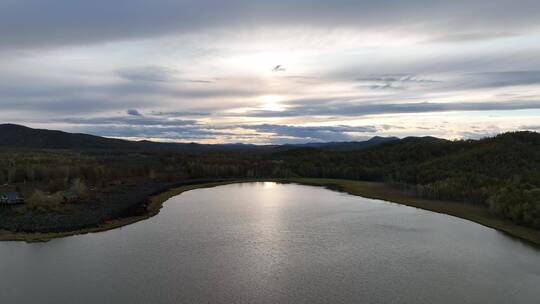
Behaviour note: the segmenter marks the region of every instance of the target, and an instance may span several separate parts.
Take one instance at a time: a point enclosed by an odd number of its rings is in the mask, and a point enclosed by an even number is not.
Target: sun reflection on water
[[[275,182],[263,182],[263,188],[267,189],[271,189],[276,187],[277,183]]]

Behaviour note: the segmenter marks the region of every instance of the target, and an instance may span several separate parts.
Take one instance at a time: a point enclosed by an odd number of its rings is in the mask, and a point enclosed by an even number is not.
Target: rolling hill
[[[261,145],[239,144],[218,144],[214,145],[191,143],[170,143],[154,142],[145,140],[141,141],[130,141],[119,139],[108,138],[86,134],[76,133],[70,133],[56,130],[36,129],[14,124],[0,124],[0,148],[50,149],[77,150],[172,150],[261,150],[307,148],[314,148],[331,151],[345,151],[360,150],[386,142],[398,140],[398,138],[392,137],[382,137],[376,136],[366,141],[348,142],[311,143],[292,145]]]

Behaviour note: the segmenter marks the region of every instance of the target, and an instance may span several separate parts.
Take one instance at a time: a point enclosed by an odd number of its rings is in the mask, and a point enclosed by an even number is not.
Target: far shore
[[[453,216],[471,221],[497,230],[540,247],[540,231],[530,228],[513,224],[512,222],[497,218],[490,214],[486,208],[457,202],[421,199],[404,193],[381,183],[334,179],[298,178],[285,178],[281,179],[263,178],[259,179],[242,179],[186,185],[170,189],[150,197],[144,215],[131,216],[107,221],[100,225],[91,228],[62,232],[40,233],[32,233],[0,231],[0,241],[11,241],[44,242],[52,239],[83,234],[100,232],[114,229],[141,221],[157,215],[165,202],[171,198],[184,192],[196,189],[214,187],[228,184],[265,181],[283,183],[295,183],[305,185],[326,187],[332,190],[342,191],[354,195],[396,203]]]

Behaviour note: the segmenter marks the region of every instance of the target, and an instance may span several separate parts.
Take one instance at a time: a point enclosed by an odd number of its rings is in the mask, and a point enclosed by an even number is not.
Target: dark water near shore
[[[540,251],[491,229],[460,219],[399,205],[358,197],[314,187],[268,183],[249,183],[194,190],[171,199],[156,217],[123,228],[102,233],[71,237],[38,244],[14,243],[0,243],[0,303],[310,303],[537,303],[540,298]]]

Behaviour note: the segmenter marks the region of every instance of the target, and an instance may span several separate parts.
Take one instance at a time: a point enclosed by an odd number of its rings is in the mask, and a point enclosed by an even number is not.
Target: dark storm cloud
[[[518,32],[537,27],[540,19],[540,2],[533,0],[458,0],[445,2],[422,0],[382,0],[378,1],[358,0],[299,0],[279,1],[257,0],[248,1],[240,0],[223,1],[219,0],[158,0],[154,1],[138,0],[105,0],[83,1],[61,0],[1,0],[0,5],[0,48],[13,47],[53,46],[96,43],[157,36],[173,33],[183,33],[206,29],[249,28],[261,26],[305,26],[316,27],[341,26],[367,29],[375,27],[384,28],[420,29],[442,33],[447,32],[463,40],[460,36],[470,39],[489,37],[502,32]]]
[[[146,67],[135,67],[122,69],[118,71],[118,75],[122,78],[129,80],[138,81],[163,82],[172,81],[176,72],[174,70],[166,68],[154,66],[148,66]]]
[[[197,116],[208,116],[213,115],[209,112],[197,111],[178,111],[170,112],[156,111],[152,111],[151,114],[156,116],[175,117]]]
[[[139,115],[134,116],[130,114],[129,116],[98,117],[89,118],[83,117],[72,117],[53,120],[53,121],[58,122],[73,124],[98,125],[118,125],[141,126],[175,126],[173,127],[183,126],[196,125],[198,121],[194,120],[172,120],[150,117]]]
[[[173,120],[165,118],[144,116],[137,111],[138,115],[99,117],[70,117],[53,120],[53,122],[67,125],[66,130],[88,133],[101,136],[116,137],[160,138],[174,140],[178,139],[185,140],[212,139],[221,136],[231,135],[233,134],[223,130],[215,129],[199,123],[195,120]]]
[[[146,66],[142,67],[133,67],[121,69],[117,71],[119,77],[129,81],[140,82],[140,81],[147,82],[177,82],[200,83],[212,83],[215,81],[200,79],[187,79],[178,77],[179,72],[173,69],[168,68],[159,66]]]
[[[346,126],[324,127],[306,127],[282,125],[254,125],[246,126],[236,125],[224,126],[216,128],[204,125],[194,126],[163,127],[149,126],[114,126],[92,125],[94,126],[76,127],[66,128],[73,131],[89,133],[102,136],[115,137],[158,138],[173,140],[181,140],[185,141],[194,140],[212,140],[228,138],[235,140],[244,140],[263,139],[269,143],[296,143],[319,142],[346,141],[363,140],[370,136],[357,136],[346,134],[351,132],[360,133],[365,133],[372,132],[377,129],[373,127],[356,127]],[[253,133],[243,134],[227,131],[227,128],[241,128],[254,131]],[[271,133],[271,136],[263,136],[258,132]]]
[[[462,88],[491,88],[512,86],[521,85],[527,85],[540,84],[540,71],[536,70],[531,71],[510,71],[494,72],[472,73],[464,76],[459,85]]]
[[[254,96],[260,93],[256,88],[234,87],[220,87],[208,86],[202,85],[204,87],[183,85],[180,83],[166,83],[147,81],[133,81],[127,80],[123,82],[103,85],[87,86],[86,88],[93,91],[111,94],[128,95],[153,96],[164,96],[178,98],[188,98],[193,99],[215,97],[229,97]]]
[[[540,125],[524,125],[526,126],[521,126],[520,129],[531,130],[540,131]]]
[[[369,88],[373,90],[383,90],[387,89],[398,90],[408,89],[412,86],[423,86],[439,82],[435,80],[423,78],[417,75],[409,74],[374,74],[358,78],[354,80],[361,83],[360,87],[365,87]]]
[[[284,117],[307,116],[354,116],[373,115],[388,114],[411,113],[446,112],[450,111],[480,111],[509,110],[540,109],[540,101],[522,101],[500,102],[476,102],[460,103],[456,102],[450,103],[436,103],[428,102],[406,103],[361,103],[326,100],[320,100],[315,103],[297,101],[295,105],[284,111],[251,111],[243,115],[251,117]]]
[[[72,117],[54,120],[55,123],[67,124],[66,130],[89,133],[102,136],[115,137],[121,137],[160,138],[176,140],[217,139],[225,137],[236,138],[243,135],[243,139],[266,138],[268,142],[277,143],[342,141],[348,141],[362,139],[366,136],[358,136],[357,133],[375,133],[380,129],[376,126],[349,126],[345,125],[331,126],[297,126],[274,124],[236,125],[211,125],[191,120],[170,120],[169,118],[126,115],[128,116],[96,117],[91,118],[81,117]],[[236,129],[245,129],[253,132],[240,134],[230,131]],[[380,128],[387,131],[388,126],[384,125]],[[264,137],[262,133],[270,134]]]
[[[168,127],[144,126],[104,126],[100,125],[86,126],[83,127],[75,125],[65,129],[74,132],[80,132],[92,134],[100,136],[114,137],[149,138],[157,138],[169,140],[194,140],[215,139],[224,136],[231,136],[235,134],[229,132],[217,130],[213,130],[190,126]]]
[[[367,87],[374,90],[381,89],[411,89],[429,91],[435,91],[473,89],[500,88],[513,86],[532,85],[540,84],[540,70],[518,70],[516,71],[475,72],[469,73],[457,73],[454,79],[440,80],[442,79],[432,79],[413,74],[377,74],[360,77],[353,80],[361,83],[360,87]],[[452,66],[452,61],[447,62],[440,62],[438,66]],[[334,77],[341,79],[340,75]],[[529,65],[537,64],[533,62]]]
[[[412,88],[417,89],[436,90],[440,91],[449,90],[462,90],[469,89],[474,90],[478,89],[501,88],[514,86],[535,85],[540,84],[540,70],[524,70],[522,71],[507,71],[485,72],[478,72],[462,74],[457,75],[457,79],[444,81],[438,80],[426,79],[413,75],[396,76],[390,75],[375,77],[360,78],[358,81],[372,83],[369,87],[373,89],[383,89],[387,88],[404,89]]]
[[[262,124],[260,125],[252,125],[242,126],[242,128],[254,130],[258,132],[271,133],[277,137],[284,137],[282,136],[292,137],[304,141],[342,141],[353,140],[358,137],[347,133],[372,133],[377,132],[378,129],[374,126],[347,126],[343,125],[337,126],[297,126],[268,124]]]
[[[504,43],[485,43],[480,51],[471,48],[466,44],[455,43],[449,50],[440,49],[435,52],[422,53],[385,60],[377,60],[362,62],[358,64],[352,63],[336,69],[326,74],[325,79],[355,80],[383,78],[392,78],[392,75],[412,75],[427,80],[434,80],[436,83],[423,82],[416,85],[435,85],[443,80],[437,77],[451,74],[466,77],[470,80],[478,81],[482,73],[491,72],[534,72],[540,70],[540,60],[538,60],[540,49],[537,38],[533,35],[525,42],[516,42],[508,41]],[[421,52],[423,47],[417,45],[415,49]],[[407,82],[408,87],[415,84],[411,82]],[[433,74],[438,78],[432,79]],[[457,85],[462,83],[451,82]],[[426,77],[421,75],[431,75]]]
[[[98,84],[88,84],[69,79],[64,80],[28,77],[22,77],[3,75],[0,70],[0,103],[2,110],[33,111],[60,114],[93,113],[105,111],[120,110],[125,111],[126,108],[149,107],[165,103],[168,99],[181,100],[191,100],[212,98],[257,96],[261,93],[257,88],[213,86],[208,88],[204,83],[200,86],[183,85],[174,82],[170,84],[156,81],[143,81],[131,79],[123,79],[123,81]]]
[[[369,75],[364,77],[360,77],[355,80],[365,82],[378,82],[391,83],[395,82],[412,83],[428,83],[437,82],[439,81],[424,78],[411,74],[400,73],[398,74],[379,74]]]
[[[431,40],[433,42],[464,42],[478,40],[484,40],[501,38],[508,37],[516,35],[515,33],[509,32],[466,32],[462,33],[455,34],[451,33],[443,36],[437,37]]]
[[[84,113],[88,114],[114,110],[124,110],[127,105],[123,102],[110,101],[109,99],[91,98],[81,97],[67,98],[63,97],[59,98],[52,97],[32,98],[19,98],[3,100],[0,100],[0,105],[3,111],[17,111],[30,113],[32,116],[43,117],[45,113],[48,118],[52,115],[77,114]],[[145,105],[145,102],[141,101],[133,101],[128,104],[134,106],[141,106]],[[26,117],[30,119],[32,117],[28,116]]]
[[[137,116],[142,116],[142,115],[138,110],[134,109],[128,109],[127,112],[128,115]]]

